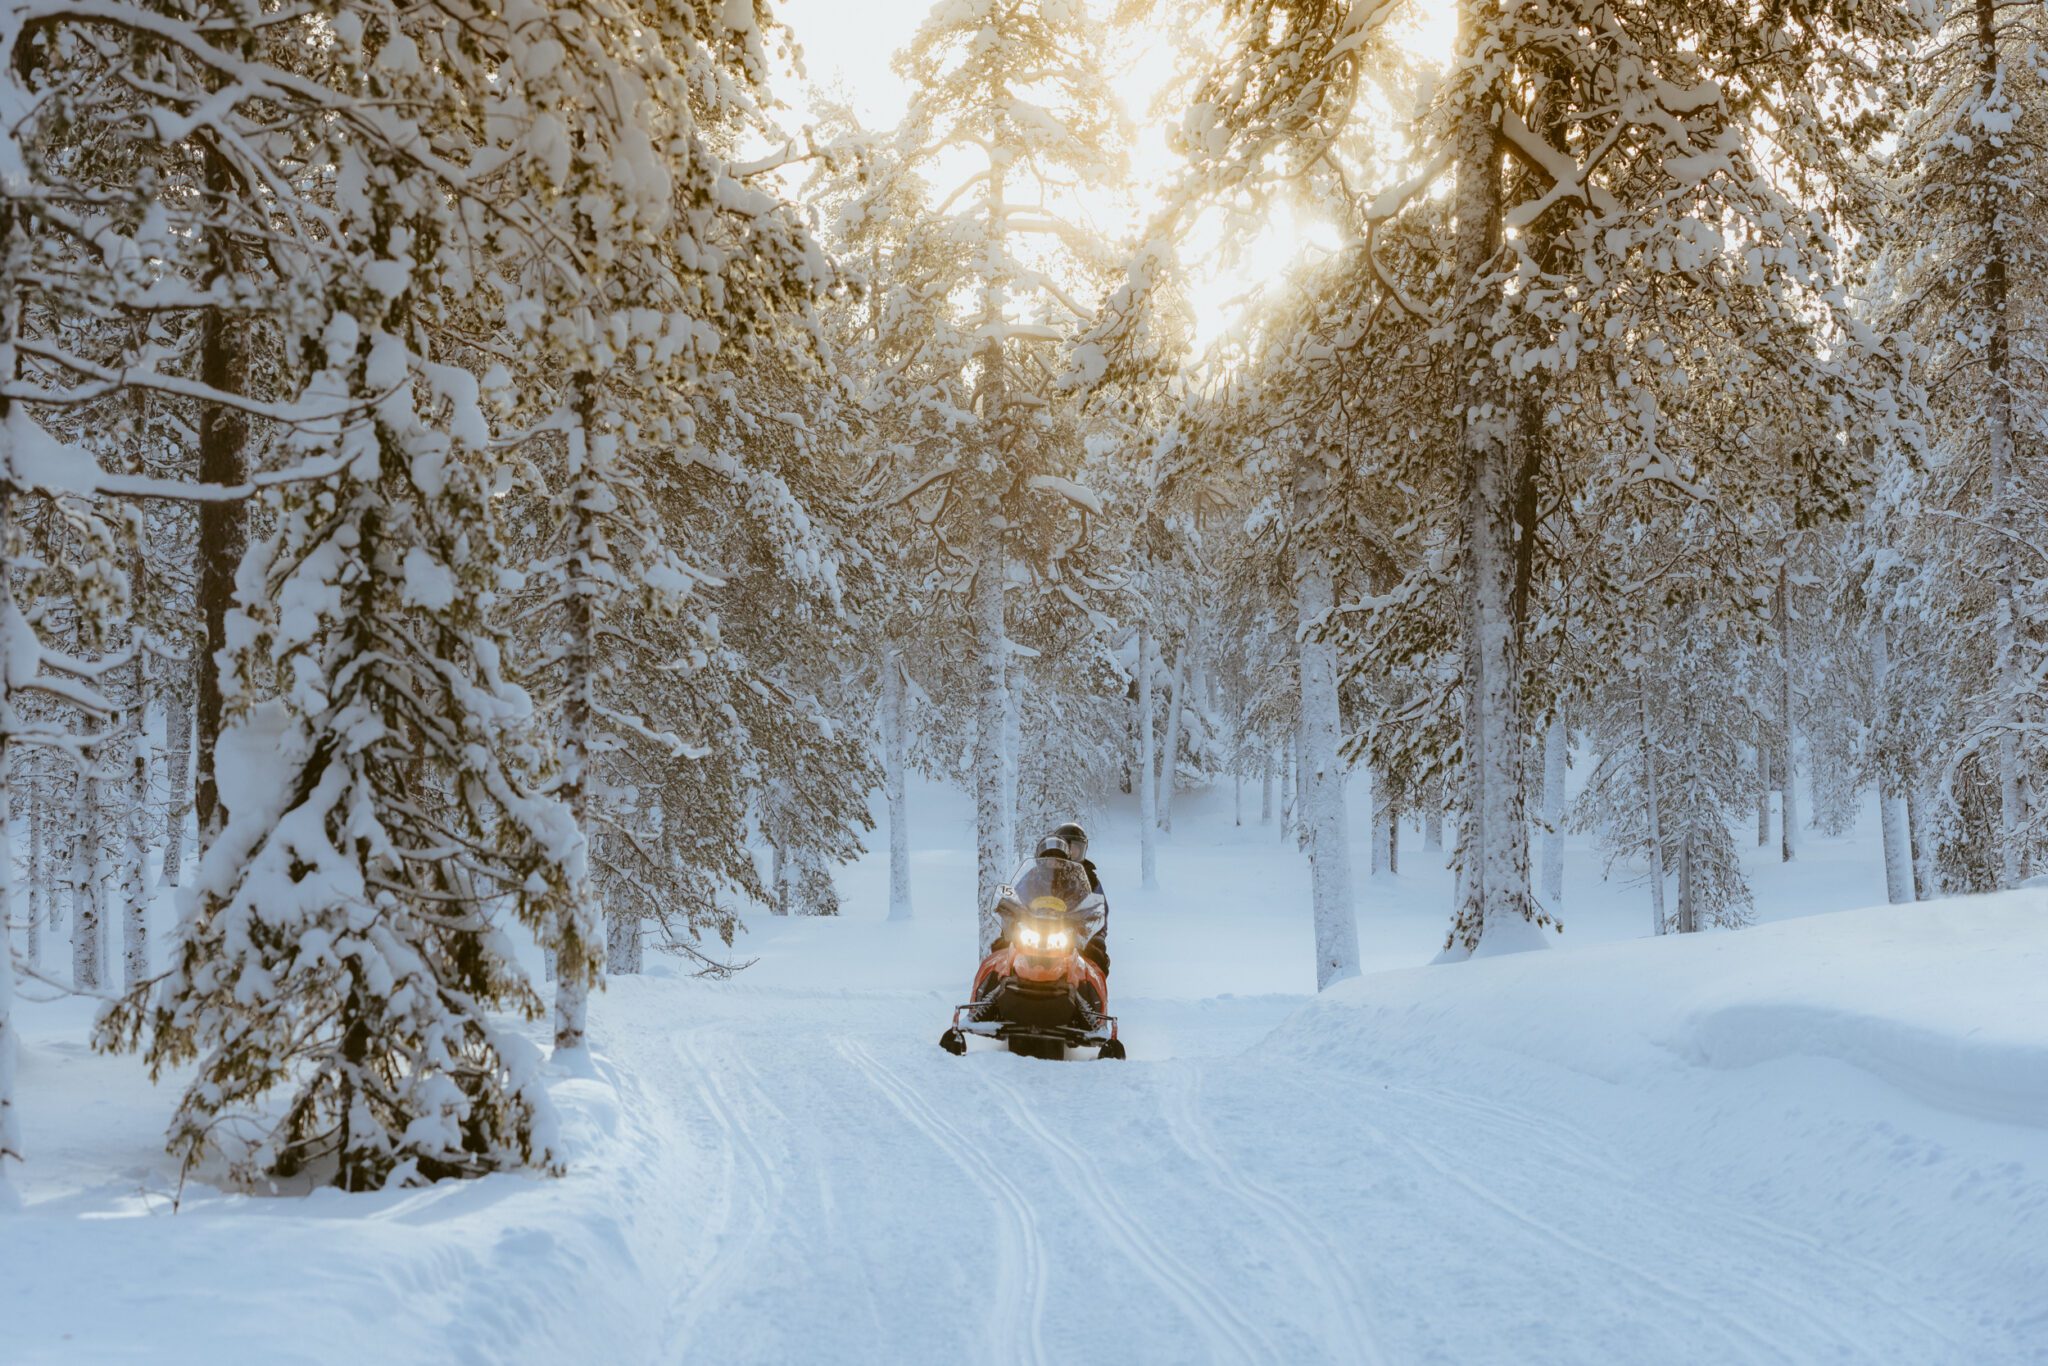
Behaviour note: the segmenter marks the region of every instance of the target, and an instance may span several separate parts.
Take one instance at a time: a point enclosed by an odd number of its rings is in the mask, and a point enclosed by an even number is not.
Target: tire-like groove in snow
[[[743,1279],[770,1232],[774,1213],[782,1201],[783,1182],[778,1165],[763,1155],[762,1144],[711,1065],[686,1035],[676,1040],[676,1052],[702,1084],[698,1091],[721,1137],[721,1200],[717,1219],[706,1231],[714,1249],[701,1275],[686,1290],[667,1315],[662,1339],[669,1344],[686,1343],[709,1308],[731,1287]],[[744,1201],[750,1205],[753,1217],[737,1235],[733,1235],[737,1207]],[[742,1187],[741,1167],[759,1195],[749,1202]],[[767,1105],[766,1098],[750,1078],[749,1084]]]
[[[947,1155],[990,1197],[1004,1226],[995,1312],[987,1325],[988,1347],[979,1359],[989,1361],[1020,1358],[1035,1364],[1049,1361],[1043,1343],[1043,1323],[1048,1296],[1047,1258],[1034,1209],[1020,1190],[980,1148],[856,1040],[840,1039],[836,1042],[840,1053],[867,1075],[891,1105]]]
[[[1368,1315],[1361,1312],[1357,1287],[1344,1254],[1298,1205],[1284,1195],[1245,1174],[1217,1151],[1199,1107],[1200,1072],[1194,1064],[1174,1064],[1164,1112],[1175,1143],[1207,1171],[1210,1180],[1257,1214],[1286,1239],[1291,1256],[1307,1281],[1319,1287],[1325,1300],[1337,1309],[1346,1338],[1332,1344],[1331,1361],[1387,1362]]]
[[[1285,1361],[1285,1354],[1277,1351],[1235,1310],[1232,1298],[1214,1290],[1163,1247],[1160,1239],[1143,1226],[1114,1191],[1090,1153],[1058,1139],[1042,1123],[1009,1084],[991,1075],[982,1077],[1019,1129],[1034,1136],[1047,1150],[1050,1167],[1086,1207],[1094,1211],[1099,1224],[1148,1278],[1155,1282],[1208,1340],[1209,1358],[1220,1361]]]

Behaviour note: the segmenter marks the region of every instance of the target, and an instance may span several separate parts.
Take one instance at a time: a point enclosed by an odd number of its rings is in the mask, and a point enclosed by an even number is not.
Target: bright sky
[[[843,93],[869,127],[886,128],[897,122],[907,105],[906,89],[891,68],[891,59],[931,9],[934,0],[782,0],[776,10],[798,35],[811,84]],[[1196,315],[1196,344],[1205,345],[1226,330],[1241,313],[1246,300],[1268,281],[1281,276],[1307,252],[1334,247],[1338,233],[1326,223],[1300,221],[1283,205],[1233,265],[1213,260],[1213,250],[1201,243],[1181,242],[1183,256],[1198,273],[1189,290]],[[1149,184],[1164,181],[1174,168],[1162,127],[1152,124],[1147,107],[1169,73],[1163,40],[1156,54],[1144,53],[1122,85],[1127,93],[1127,112],[1143,131],[1133,151],[1133,174]],[[1456,22],[1454,0],[1414,0],[1415,19],[1407,44],[1420,56],[1442,62],[1449,54]],[[804,93],[791,90],[786,96],[801,107]]]

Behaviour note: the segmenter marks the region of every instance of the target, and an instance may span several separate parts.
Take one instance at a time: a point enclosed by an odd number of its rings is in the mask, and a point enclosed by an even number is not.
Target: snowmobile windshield
[[[1093,912],[1097,908],[1087,904],[1094,895],[1086,869],[1080,862],[1064,858],[1050,857],[1033,859],[1019,869],[1013,881],[1016,897],[1022,908],[1034,916],[1049,917],[1075,916]]]

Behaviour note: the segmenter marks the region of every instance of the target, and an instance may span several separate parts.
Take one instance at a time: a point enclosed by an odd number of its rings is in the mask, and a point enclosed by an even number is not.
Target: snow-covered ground
[[[1115,993],[1131,1061],[1042,1063],[982,1052],[955,1060],[934,1044],[971,965],[973,872],[964,803],[931,789],[919,793],[914,922],[885,922],[886,871],[877,855],[847,873],[842,919],[756,923],[739,950],[757,964],[725,984],[656,973],[615,983],[591,1007],[596,1072],[554,1084],[574,1161],[563,1180],[509,1177],[382,1195],[271,1199],[179,1185],[158,1145],[172,1102],[131,1060],[92,1057],[78,1001],[24,1007],[22,1213],[0,1217],[0,1361],[721,1361],[2040,1362],[2048,1349],[2048,891],[1886,909],[1872,840],[1810,838],[1798,864],[1756,866],[1761,925],[1741,932],[1649,940],[1643,889],[1599,880],[1596,852],[1570,847],[1564,933],[1553,952],[1426,967],[1443,934],[1449,875],[1409,837],[1401,875],[1360,881],[1360,926],[1370,973],[1315,1000],[1305,867],[1267,828],[1231,825],[1227,793],[1179,801],[1157,896],[1138,895],[1128,823],[1097,838],[1114,908]]]

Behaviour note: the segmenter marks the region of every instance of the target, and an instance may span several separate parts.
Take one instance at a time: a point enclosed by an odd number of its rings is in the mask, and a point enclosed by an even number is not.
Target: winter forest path
[[[682,1219],[703,1221],[677,1283],[660,1359],[766,1362],[802,1359],[1040,1362],[1095,1358],[1112,1342],[1149,1361],[1389,1361],[1932,1362],[1971,1360],[1969,1327],[1901,1272],[1778,1222],[1638,1142],[1627,1101],[1555,1106],[1489,1094],[1489,1077],[1365,1076],[1266,1048],[1246,1055],[1223,1028],[1214,1053],[1052,1064],[979,1049],[959,1060],[934,1046],[944,1002],[917,990],[812,992],[677,983],[685,1032],[672,1045],[666,1099],[702,1157]],[[1273,1001],[1127,1002],[1127,1029],[1190,1010],[1263,1022]]]
[[[885,871],[871,858],[842,879],[846,914],[834,920],[756,920],[737,952],[759,963],[727,983],[653,980],[592,1016],[602,1046],[647,1079],[691,1153],[672,1289],[657,1361],[970,1361],[1875,1363],[2025,1362],[2045,1339],[2020,1302],[2048,1256],[2024,1251],[2048,1221],[2044,1132],[1930,1110],[1828,1059],[1705,1068],[1659,1032],[1658,998],[1683,998],[1725,951],[1781,961],[1766,939],[1718,938],[1681,964],[1641,941],[1524,957],[1524,964],[1375,975],[1310,1007],[1306,881],[1295,851],[1190,803],[1156,897],[1133,895],[1116,875],[1137,861],[1116,830],[1097,841],[1115,905],[1113,994],[1131,1060],[1038,1062],[983,1047],[955,1059],[935,1044],[970,967],[972,858],[963,848],[917,847],[914,921],[884,921]],[[1372,970],[1424,962],[1442,929],[1435,868],[1418,859],[1414,872],[1361,889],[1361,928]],[[1626,935],[1635,915],[1616,909],[1599,939]],[[1957,1190],[1974,1192],[1983,1213],[1959,1212]]]

